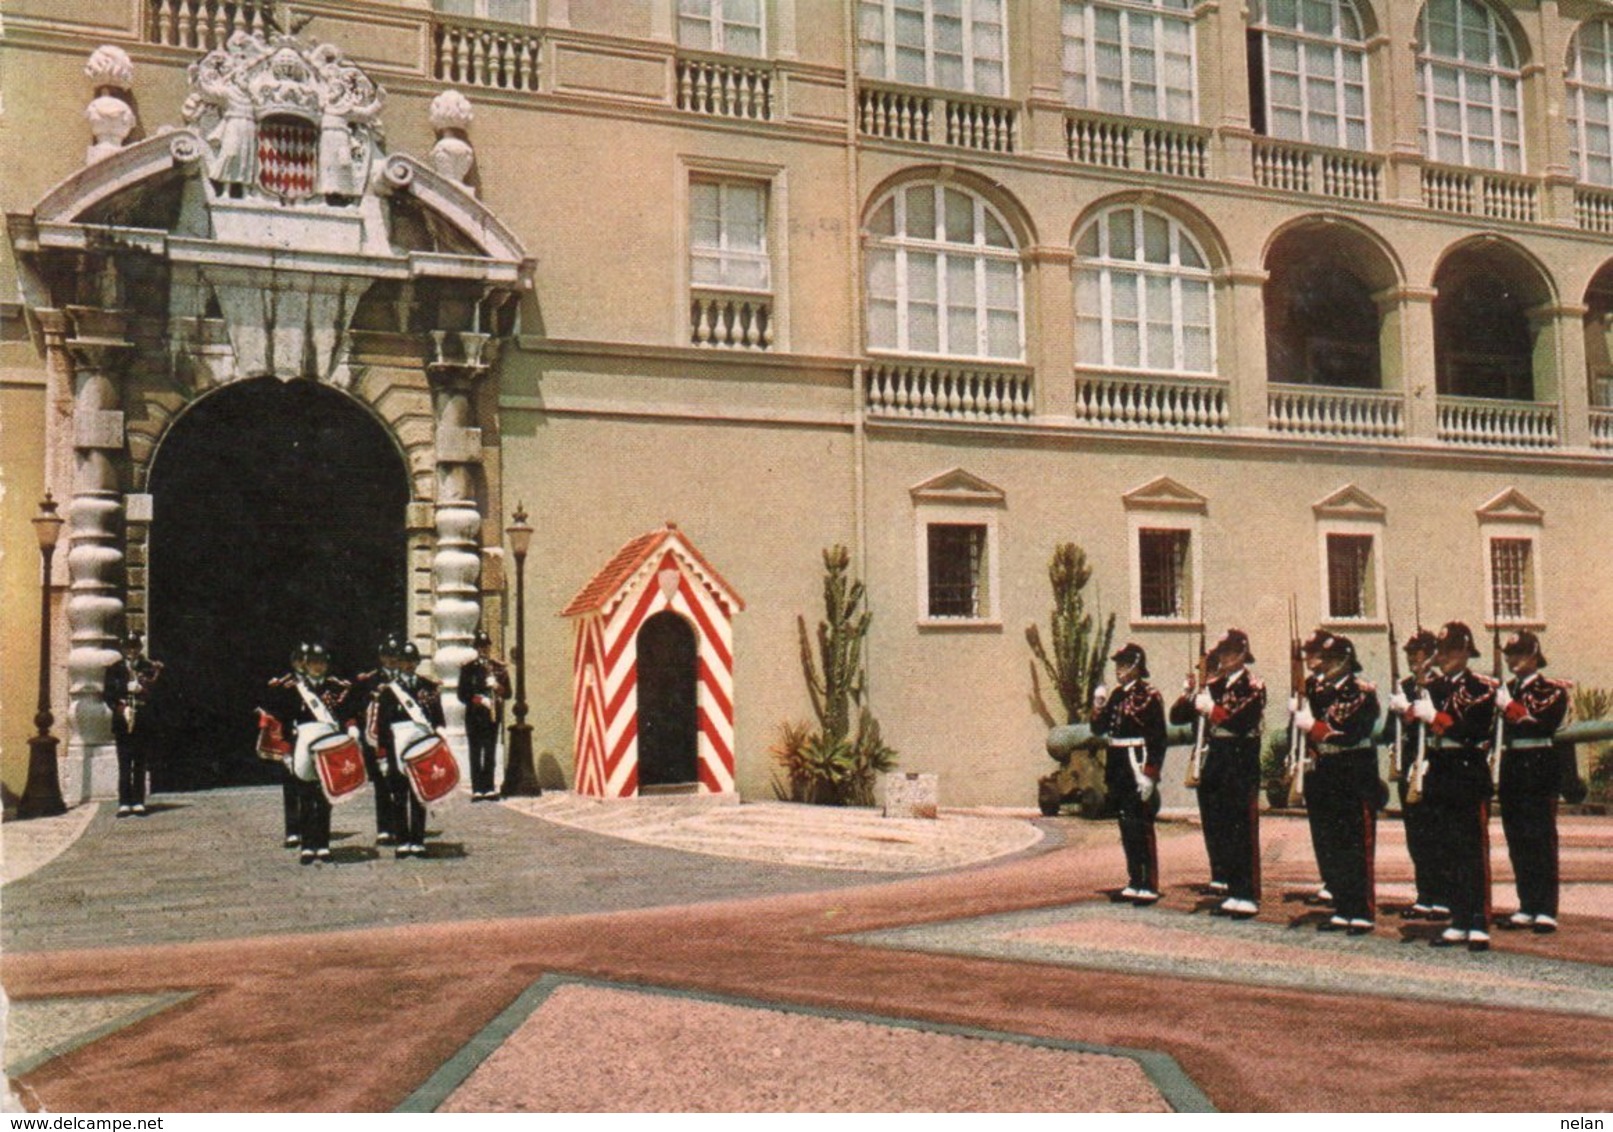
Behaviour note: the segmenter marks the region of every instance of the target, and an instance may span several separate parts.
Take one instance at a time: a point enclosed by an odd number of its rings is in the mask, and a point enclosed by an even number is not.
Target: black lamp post
[[[518,504],[512,523],[506,530],[516,563],[516,643],[512,656],[515,673],[515,722],[510,729],[504,781],[501,792],[503,797],[542,795],[533,767],[532,726],[526,722],[527,710],[525,675],[524,564],[534,531],[522,504]]]
[[[18,819],[25,819],[59,815],[67,811],[60,790],[56,752],[59,740],[49,731],[54,721],[50,708],[50,674],[51,640],[50,599],[51,564],[64,519],[57,514],[57,504],[48,490],[37,515],[32,520],[42,558],[41,620],[37,710],[34,722],[39,734],[29,739],[30,760],[26,786],[17,808]]]

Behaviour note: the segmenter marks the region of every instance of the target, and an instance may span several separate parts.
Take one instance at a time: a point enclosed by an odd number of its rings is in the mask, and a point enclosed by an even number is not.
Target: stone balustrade
[[[1120,430],[1177,433],[1221,432],[1228,426],[1228,383],[1215,380],[1166,379],[1147,376],[1076,376],[1076,418],[1084,424]]]
[[[1075,163],[1139,170],[1148,173],[1202,179],[1209,177],[1209,130],[1199,127],[1068,109],[1065,115],[1066,154]]]
[[[1613,450],[1613,408],[1591,408],[1589,418],[1590,447],[1602,451]]]
[[[462,86],[501,90],[534,92],[538,90],[542,40],[542,34],[525,26],[434,14],[432,18],[432,75],[437,80]]]
[[[1389,439],[1402,437],[1405,433],[1403,402],[1398,394],[1375,391],[1311,386],[1271,384],[1268,388],[1268,429],[1278,433],[1340,439]]]
[[[946,362],[882,361],[868,363],[865,373],[865,391],[870,415],[943,420],[1005,422],[1029,420],[1034,412],[1034,386],[1032,370],[1024,367]]]
[[[768,350],[774,344],[774,334],[771,295],[746,292],[731,293],[701,289],[691,296],[690,311],[690,340],[692,345],[715,348]]]
[[[234,32],[265,32],[269,29],[268,18],[272,5],[269,0],[148,0],[146,8],[146,37],[147,41],[168,46],[206,50],[223,47]]]
[[[858,87],[858,128],[862,134],[889,140],[937,144],[986,152],[1012,153],[1016,151],[1018,118],[1017,105],[1008,101],[860,81]]]
[[[1599,190],[1581,187],[1576,189],[1574,201],[1576,225],[1583,230],[1613,235],[1613,191]]]
[[[1558,408],[1553,404],[1504,400],[1440,396],[1437,405],[1437,436],[1440,441],[1458,446],[1530,450],[1552,449],[1559,446]]]
[[[677,104],[679,109],[709,116],[758,121],[772,120],[774,113],[774,75],[772,67],[760,61],[680,54],[676,60]]]
[[[1428,165],[1422,169],[1422,195],[1425,206],[1434,210],[1469,215],[1478,215],[1491,219],[1534,223],[1540,221],[1540,187],[1535,179],[1523,176]]]
[[[1252,150],[1253,173],[1256,183],[1263,187],[1285,191],[1324,195],[1348,200],[1377,201],[1382,198],[1383,159],[1375,155],[1261,138],[1256,138]]]

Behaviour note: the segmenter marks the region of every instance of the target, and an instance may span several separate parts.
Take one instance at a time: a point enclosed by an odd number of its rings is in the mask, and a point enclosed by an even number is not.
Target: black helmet
[[[1538,668],[1546,668],[1547,662],[1536,634],[1528,630],[1521,630],[1511,636],[1501,649],[1503,653],[1508,656],[1517,655],[1531,656],[1538,659]]]
[[[1235,653],[1247,664],[1255,664],[1255,659],[1250,649],[1250,643],[1247,635],[1243,630],[1236,628],[1229,628],[1223,637],[1211,650],[1212,655],[1216,654]]]
[[[479,629],[474,633],[473,644],[474,648],[492,647],[492,637],[483,629]]]
[[[418,662],[421,657],[420,651],[417,645],[412,641],[407,641],[400,646],[397,654],[402,660]]]
[[[329,663],[330,657],[328,651],[322,643],[311,643],[305,646],[303,659],[308,662],[321,661]]]
[[[399,655],[402,646],[396,634],[390,634],[379,644],[377,652],[378,657],[395,657]]]
[[[1134,643],[1128,643],[1109,658],[1118,666],[1134,666],[1138,668],[1138,675],[1142,678],[1146,678],[1150,675],[1147,668],[1146,653],[1142,647]]]
[[[1465,623],[1458,621],[1446,622],[1440,631],[1436,644],[1437,652],[1451,652],[1464,651],[1470,659],[1481,655],[1474,642],[1472,631]]]
[[[1415,653],[1423,653],[1431,656],[1436,650],[1437,641],[1433,633],[1426,629],[1418,629],[1412,636],[1407,639],[1403,647],[1403,651],[1408,654]]]
[[[131,651],[138,652],[143,649],[143,635],[137,631],[130,631],[124,637],[121,643],[121,650],[126,653]]]
[[[1354,645],[1350,638],[1341,634],[1326,634],[1320,640],[1317,652],[1326,661],[1344,661],[1352,672],[1360,672],[1362,667],[1357,658]]]

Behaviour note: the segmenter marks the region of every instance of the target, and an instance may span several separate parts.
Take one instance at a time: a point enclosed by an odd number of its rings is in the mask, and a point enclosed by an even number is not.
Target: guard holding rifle
[[[1154,824],[1160,805],[1158,786],[1166,749],[1166,713],[1160,693],[1147,683],[1146,652],[1137,644],[1127,644],[1110,658],[1115,664],[1116,689],[1111,696],[1101,684],[1094,694],[1092,734],[1107,737],[1106,784],[1110,797],[1118,800],[1118,823],[1128,871],[1128,882],[1117,897],[1141,906],[1160,900],[1158,860]]]
[[[459,698],[465,709],[465,724],[469,748],[472,801],[496,800],[498,796],[494,784],[497,737],[502,718],[502,703],[512,694],[507,666],[491,657],[492,639],[485,630],[477,629],[474,639],[476,658],[462,667],[457,688]]]
[[[1184,694],[1171,709],[1171,722],[1181,724],[1198,717],[1205,750],[1197,784],[1201,818],[1212,871],[1212,892],[1218,880],[1226,898],[1215,912],[1244,920],[1257,914],[1260,891],[1258,807],[1261,723],[1267,698],[1264,683],[1247,669],[1254,661],[1246,632],[1232,627],[1207,655],[1215,673],[1193,695]]]
[[[1428,695],[1425,686],[1434,676],[1435,637],[1432,632],[1420,628],[1405,642],[1404,651],[1408,671],[1389,698],[1391,731],[1389,736],[1400,754],[1396,777],[1407,848],[1413,867],[1415,891],[1414,902],[1400,913],[1403,919],[1449,919],[1444,847],[1438,841],[1430,807],[1420,798],[1429,737],[1427,726],[1411,714],[1412,704]]]
[[[119,777],[118,817],[147,815],[146,798],[147,767],[152,728],[147,710],[153,687],[161,677],[163,665],[142,656],[143,638],[139,632],[130,632],[121,643],[122,658],[107,668],[103,683],[103,701],[112,711],[112,728],[116,749]]]
[[[1502,651],[1513,678],[1496,689],[1496,706],[1504,718],[1504,752],[1501,756],[1499,794],[1503,829],[1514,874],[1520,908],[1503,924],[1512,929],[1529,928],[1543,934],[1556,931],[1559,885],[1556,802],[1561,786],[1561,764],[1552,737],[1565,720],[1570,706],[1569,684],[1541,675],[1547,662],[1535,633],[1521,630],[1509,639]]]
[[[1432,943],[1440,948],[1465,944],[1475,952],[1489,949],[1488,811],[1493,789],[1486,754],[1496,716],[1497,682],[1471,671],[1469,661],[1480,655],[1467,624],[1454,620],[1443,626],[1436,641],[1434,678],[1428,683],[1428,696],[1411,704],[1411,715],[1431,728],[1429,760],[1423,804],[1429,806],[1435,837],[1447,854],[1451,925]]]
[[[1315,848],[1324,883],[1333,896],[1335,915],[1318,925],[1320,930],[1365,934],[1373,929],[1375,916],[1374,837],[1380,790],[1374,734],[1380,711],[1375,686],[1358,678],[1361,668],[1352,642],[1345,636],[1318,631],[1310,643],[1319,666],[1294,717],[1295,730],[1302,734],[1313,765],[1307,784],[1307,804]]]

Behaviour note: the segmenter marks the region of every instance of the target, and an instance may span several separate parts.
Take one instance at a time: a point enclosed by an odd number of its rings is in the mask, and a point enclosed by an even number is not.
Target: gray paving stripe
[[[1120,1057],[1136,1062],[1176,1112],[1216,1112],[1215,1106],[1173,1057],[1163,1052],[1067,1041],[1045,1037],[830,1008],[822,1008],[649,985],[546,974],[527,987],[510,1005],[474,1036],[393,1111],[400,1112],[433,1112],[561,986],[575,985],[662,995],[794,1015],[855,1022],[1048,1049]]]
[[[170,1008],[195,996],[195,991],[179,991],[162,993],[107,996],[69,996],[9,1001],[6,1019],[5,1074],[14,1078],[28,1074],[50,1060],[91,1043]]]
[[[1238,922],[1161,908],[1124,908],[1106,904],[1083,904],[844,935],[837,938],[864,946],[1042,963],[1135,974],[1158,975],[1164,968],[1174,977],[1332,993],[1482,1004],[1613,1018],[1613,971],[1599,965],[1505,951],[1503,932],[1489,952],[1477,956],[1462,949],[1434,949],[1421,940],[1407,943],[1382,931],[1372,937],[1357,938],[1255,921]],[[1174,934],[1186,944],[1211,938],[1223,946],[1221,958],[1171,952],[1168,933],[1157,948],[1138,949],[1122,944],[1113,949],[1005,937],[1011,934],[1063,924],[1109,922],[1133,922]],[[1239,953],[1239,945],[1290,948],[1294,958],[1280,962],[1260,961]],[[1339,960],[1360,957],[1391,970],[1352,970]]]
[[[281,847],[281,800],[278,786],[161,796],[151,817],[134,819],[98,814],[79,838],[51,862],[0,890],[0,948],[9,953],[240,938],[245,936],[463,920],[594,913],[707,902],[887,882],[886,874],[793,866],[705,855],[629,841],[536,820],[503,805],[458,805],[430,817],[432,859],[401,862],[374,848],[373,809],[366,803],[339,808],[334,816],[333,865],[299,866],[296,853]]]

